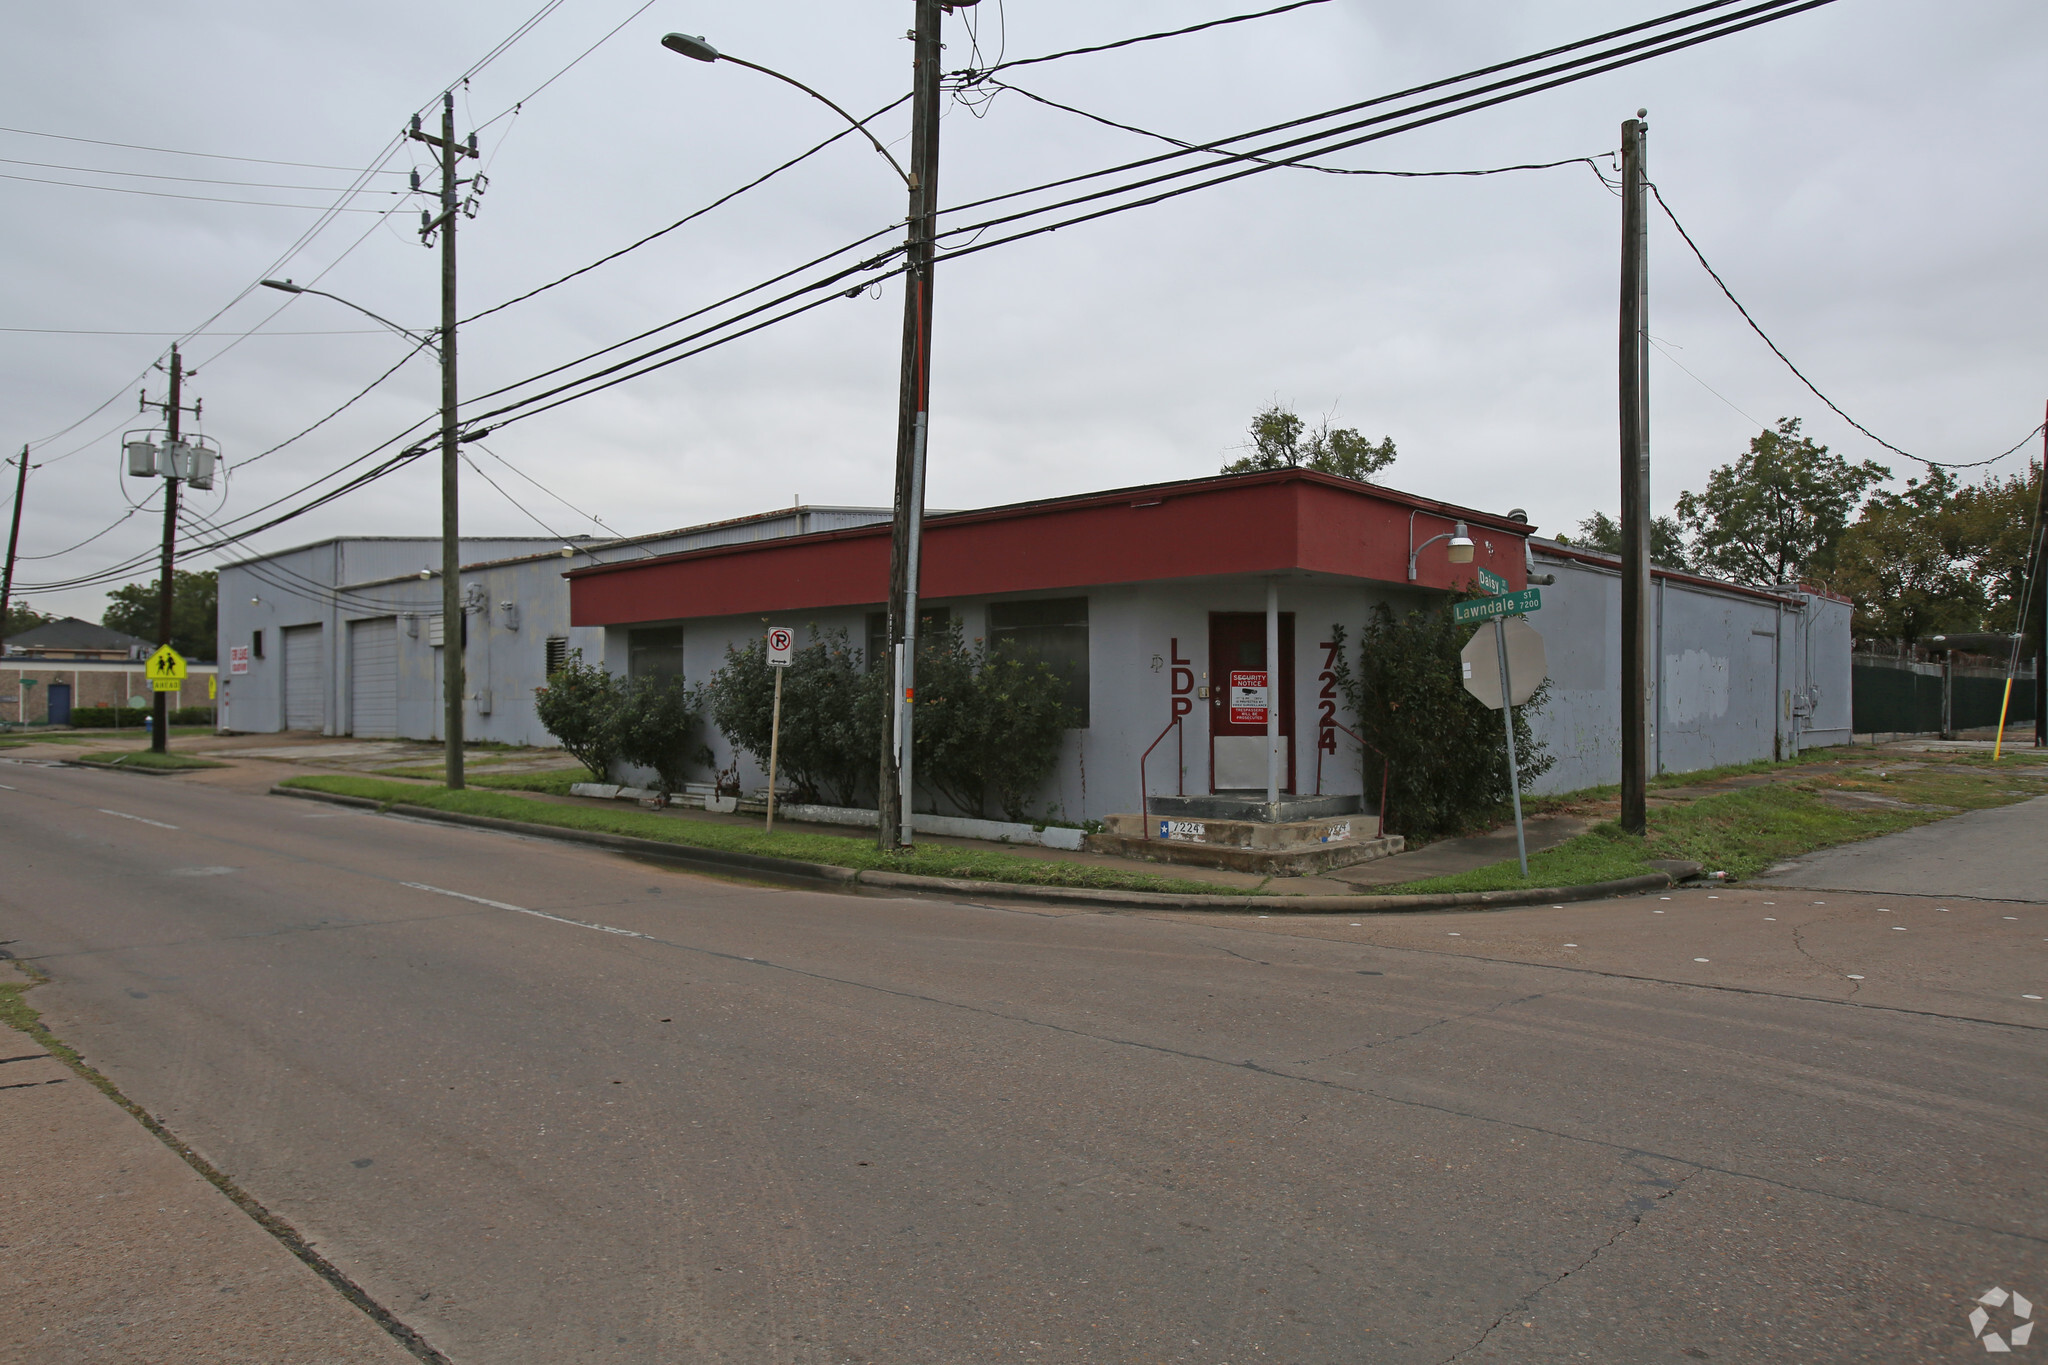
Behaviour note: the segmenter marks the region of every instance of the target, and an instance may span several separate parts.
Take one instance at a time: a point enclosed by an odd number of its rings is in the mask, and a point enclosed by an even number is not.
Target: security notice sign
[[[771,628],[767,633],[767,662],[770,667],[783,668],[790,666],[793,655],[793,633],[785,628]]]
[[[175,692],[180,690],[187,675],[187,662],[168,645],[164,645],[151,655],[146,664],[145,669],[153,690],[159,692]]]
[[[1236,725],[1264,725],[1268,722],[1269,704],[1268,673],[1263,670],[1231,671],[1229,678],[1229,723]]]
[[[248,673],[250,668],[250,646],[235,646],[230,648],[230,671],[232,675],[244,675]]]

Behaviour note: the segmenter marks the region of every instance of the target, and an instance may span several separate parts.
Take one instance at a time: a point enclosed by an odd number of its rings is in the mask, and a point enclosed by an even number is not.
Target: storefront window
[[[890,656],[890,648],[887,636],[887,613],[870,611],[867,615],[865,665],[866,671],[872,672],[885,666]],[[950,609],[945,607],[920,608],[918,637],[922,645],[928,646],[944,637],[951,624]]]
[[[682,680],[684,670],[683,627],[679,626],[632,628],[628,633],[628,673],[632,678],[653,677],[669,680]]]
[[[1089,645],[1088,598],[1074,598],[991,603],[987,612],[990,651],[1045,661],[1067,684],[1067,703],[1076,717],[1074,724],[1085,729],[1089,723]]]

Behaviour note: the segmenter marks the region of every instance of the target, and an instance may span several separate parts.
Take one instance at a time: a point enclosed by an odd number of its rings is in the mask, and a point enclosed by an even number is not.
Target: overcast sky
[[[938,275],[929,502],[963,508],[1213,472],[1236,453],[1251,415],[1273,401],[1397,442],[1392,486],[1496,511],[1520,505],[1549,533],[1616,504],[1615,331],[1619,202],[1584,166],[1457,180],[1338,177],[1288,169],[960,260]],[[1856,418],[1906,450],[1949,461],[1997,455],[2041,420],[2048,387],[2042,236],[2048,7],[2022,0],[1844,0],[1747,33],[1337,156],[1332,165],[1455,170],[1613,153],[1622,119],[1649,108],[1651,175],[1725,279],[1798,364]],[[438,323],[438,255],[421,248],[403,175],[386,174],[342,212],[301,243],[317,212],[5,180],[0,446],[35,442],[22,554],[48,557],[150,504],[92,544],[18,567],[30,585],[95,573],[145,552],[160,534],[156,484],[121,478],[118,442],[149,367],[185,329],[206,431],[236,464],[307,425],[398,361],[407,344],[331,301],[249,289],[264,272],[311,282],[418,330]],[[675,28],[800,78],[863,115],[909,88],[909,0],[779,4],[660,0],[481,137],[490,187],[460,235],[464,314],[546,282],[679,218],[834,132],[836,115],[789,87],[741,67],[692,63],[657,46]],[[10,130],[335,168],[433,169],[391,136],[542,3],[107,3],[13,7],[0,121]],[[472,453],[545,527],[465,470],[464,530],[507,534],[640,533],[804,502],[879,505],[889,491],[902,297],[893,281],[878,299],[847,300],[509,429]],[[1274,18],[1008,72],[1022,88],[1121,121],[1197,142],[1337,106],[1650,18],[1666,6],[1640,0],[1334,1]],[[874,151],[849,139],[662,240],[464,331],[463,390],[475,394],[608,344],[901,219],[904,191]],[[1654,502],[1662,510],[1782,415],[1848,456],[1916,473],[1827,412],[1755,339],[1660,217],[1651,235]],[[944,120],[941,197],[950,204],[1152,153],[1159,145],[1007,94]],[[6,175],[292,205],[333,205],[352,172],[138,150],[0,132]],[[322,430],[198,497],[208,515],[236,516],[297,488],[431,413],[439,381],[423,356]],[[1265,7],[1250,0],[983,0],[977,18],[983,61],[1051,52]],[[458,94],[460,133],[506,111],[634,12],[640,0],[566,0]],[[424,461],[254,540],[266,550],[342,534],[436,534],[439,474]],[[104,586],[30,597],[42,609],[99,618]],[[972,59],[966,18],[947,19],[948,69]],[[902,110],[879,122],[885,142],[907,131]],[[581,511],[520,482],[502,459]]]

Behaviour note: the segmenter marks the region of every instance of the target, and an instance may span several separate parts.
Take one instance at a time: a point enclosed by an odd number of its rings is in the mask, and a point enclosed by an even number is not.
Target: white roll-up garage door
[[[324,673],[322,627],[316,625],[283,628],[285,729],[324,731],[323,677]]]
[[[353,735],[366,738],[395,738],[397,734],[396,714],[398,649],[396,617],[353,621],[350,626],[350,712]]]

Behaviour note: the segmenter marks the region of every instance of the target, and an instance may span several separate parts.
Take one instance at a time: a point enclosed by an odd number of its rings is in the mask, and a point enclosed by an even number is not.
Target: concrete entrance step
[[[1122,814],[1108,816],[1103,833],[1088,836],[1083,845],[1090,851],[1161,862],[1213,867],[1269,875],[1306,875],[1362,863],[1401,852],[1406,843],[1400,835],[1374,836],[1376,820],[1355,816],[1271,823],[1256,820],[1183,818],[1176,816]]]
[[[1184,820],[1250,821],[1271,824],[1313,821],[1360,814],[1364,810],[1360,796],[1308,796],[1286,795],[1269,804],[1263,791],[1257,792],[1227,792],[1187,796],[1152,796],[1146,801],[1152,815]]]

